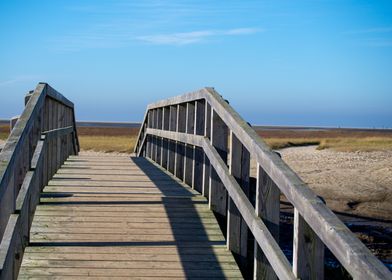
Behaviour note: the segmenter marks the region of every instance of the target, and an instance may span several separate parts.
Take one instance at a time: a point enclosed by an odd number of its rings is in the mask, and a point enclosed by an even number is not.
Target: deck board
[[[231,252],[226,249],[225,240],[213,214],[209,209],[207,200],[144,158],[133,158],[109,155],[103,157],[85,156],[71,156],[44,189],[36,211],[31,229],[31,244],[26,248],[20,273],[19,279],[157,279],[243,279]]]

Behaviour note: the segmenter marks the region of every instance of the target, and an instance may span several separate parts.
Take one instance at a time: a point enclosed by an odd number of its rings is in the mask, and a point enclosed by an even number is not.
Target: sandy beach
[[[329,207],[334,210],[356,215],[367,217],[386,219],[392,219],[392,151],[364,152],[338,152],[330,150],[316,150],[316,146],[302,147],[288,148],[280,150],[283,159],[305,182],[309,184],[310,188],[325,199]]]

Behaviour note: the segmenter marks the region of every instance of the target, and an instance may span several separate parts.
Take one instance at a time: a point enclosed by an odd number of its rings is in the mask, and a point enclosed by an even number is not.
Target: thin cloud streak
[[[377,28],[371,28],[359,30],[354,30],[346,32],[344,33],[348,34],[373,34],[388,33],[392,33],[392,27],[379,27]]]
[[[15,84],[16,83],[29,81],[38,80],[38,76],[34,75],[21,75],[23,76],[18,76],[12,79],[9,79],[4,81],[0,81],[0,87],[3,87]]]
[[[222,30],[205,30],[189,32],[180,33],[162,34],[155,35],[141,36],[137,37],[138,40],[151,44],[162,45],[187,45],[204,41],[211,37],[233,36],[242,35],[250,35],[264,30],[253,28],[236,28],[238,29]]]

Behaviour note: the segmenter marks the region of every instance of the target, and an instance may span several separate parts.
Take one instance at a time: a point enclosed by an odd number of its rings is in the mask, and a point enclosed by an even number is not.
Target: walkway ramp
[[[129,279],[129,277],[146,279],[153,278],[221,278],[242,279],[241,274],[231,252],[226,249],[225,240],[206,199],[190,188],[166,173],[146,159],[122,156],[71,156],[44,189],[32,223],[30,244],[26,249],[18,279],[45,278],[71,279],[121,277]]]

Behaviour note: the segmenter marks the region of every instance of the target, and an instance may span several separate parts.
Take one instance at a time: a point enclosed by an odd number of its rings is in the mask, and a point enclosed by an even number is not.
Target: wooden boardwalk
[[[220,278],[243,279],[231,252],[226,249],[226,242],[206,199],[146,159],[142,158],[109,155],[102,157],[90,155],[82,155],[70,157],[44,189],[34,217],[31,229],[30,244],[25,251],[18,279],[79,279],[88,278],[143,279]]]
[[[25,108],[0,153],[0,280],[21,279],[190,279],[207,279],[232,278],[282,280],[311,279],[323,280],[326,275],[325,247],[336,257],[340,264],[335,271],[346,277],[348,273],[354,279],[392,279],[392,274],[344,224],[280,157],[266,145],[253,129],[214,88],[205,88],[183,95],[159,101],[148,105],[135,146],[136,157],[110,155],[98,156],[83,154],[78,156],[80,149],[73,103],[46,83],[40,83],[25,96]],[[293,231],[283,233],[293,236],[292,254],[280,247],[280,198],[282,194],[294,208]],[[257,173],[254,178],[250,173],[250,161],[257,162]],[[223,236],[215,216],[226,232]]]

